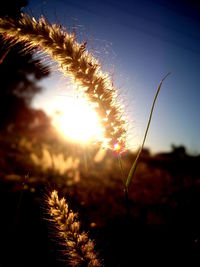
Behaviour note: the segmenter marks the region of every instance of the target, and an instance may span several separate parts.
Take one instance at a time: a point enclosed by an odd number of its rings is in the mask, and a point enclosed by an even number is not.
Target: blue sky
[[[171,74],[164,83],[157,101],[149,133],[145,145],[155,152],[170,150],[171,144],[186,146],[191,153],[200,153],[200,118],[200,92],[199,88],[200,82],[200,24],[199,9],[193,4],[187,4],[187,1],[168,1],[155,0],[127,1],[101,0],[103,1],[51,0],[47,1],[31,0],[25,10],[37,17],[43,14],[51,22],[59,22],[70,30],[75,30],[79,40],[87,39],[89,48],[93,48],[95,54],[100,60],[105,70],[109,71],[113,74],[115,87],[119,88],[120,95],[126,107],[126,111],[130,119],[131,138],[135,141],[132,148],[136,148],[142,141],[152,102],[159,82],[166,73],[171,72]],[[35,103],[42,103],[46,95],[56,94],[51,85],[57,80],[55,75],[49,80],[43,81],[42,85],[47,88],[40,97],[36,96]]]

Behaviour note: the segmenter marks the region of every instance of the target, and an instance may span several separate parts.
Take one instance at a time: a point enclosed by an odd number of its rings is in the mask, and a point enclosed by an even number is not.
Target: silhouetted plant
[[[29,44],[25,42],[17,43],[13,37],[6,39],[0,34],[0,75],[1,79],[0,102],[0,129],[4,129],[8,124],[13,123],[15,124],[18,118],[19,113],[22,111],[28,115],[30,107],[30,103],[34,95],[42,90],[40,86],[36,85],[36,82],[49,74],[48,68],[42,64],[40,60],[33,57],[34,50]],[[0,17],[10,16],[14,19],[21,19],[21,13],[20,9],[27,4],[27,0],[20,0],[18,1],[6,1],[1,5],[0,12]]]

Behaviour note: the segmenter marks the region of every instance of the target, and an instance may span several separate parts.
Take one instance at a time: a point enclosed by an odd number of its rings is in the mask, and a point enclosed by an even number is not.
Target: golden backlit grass
[[[68,261],[69,265],[74,267],[79,266],[98,267],[103,266],[98,259],[96,254],[94,251],[94,243],[88,236],[86,232],[80,232],[80,223],[77,219],[77,214],[70,210],[65,198],[59,199],[57,191],[53,190],[48,199],[49,212],[58,230],[59,236],[65,241],[64,245],[65,245],[68,257]]]
[[[113,85],[112,80],[108,73],[103,73],[99,62],[94,58],[92,54],[87,51],[85,44],[79,44],[76,40],[75,35],[67,33],[65,29],[56,24],[50,24],[43,17],[37,21],[35,18],[32,18],[28,15],[24,15],[18,20],[14,20],[10,18],[0,18],[0,33],[4,34],[4,38],[15,37],[15,41],[28,41],[32,47],[40,47],[45,52],[49,54],[59,65],[65,74],[71,77],[74,83],[82,87],[90,102],[92,102],[99,117],[100,123],[104,130],[105,145],[115,150],[116,144],[123,150],[126,143],[126,123],[124,119],[120,104],[117,100],[117,90]]]

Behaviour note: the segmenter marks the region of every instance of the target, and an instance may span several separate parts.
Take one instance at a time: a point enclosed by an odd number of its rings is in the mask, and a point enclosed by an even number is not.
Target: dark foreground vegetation
[[[106,266],[140,266],[151,263],[155,265],[176,264],[180,266],[183,262],[190,266],[197,266],[200,262],[200,177],[199,173],[200,157],[187,155],[184,147],[174,147],[171,153],[155,155],[151,155],[147,149],[143,153],[133,182],[129,191],[129,201],[125,201],[120,171],[117,158],[112,152],[107,152],[102,161],[95,159],[98,149],[71,145],[59,139],[53,129],[40,133],[38,126],[27,131],[24,137],[9,128],[9,133],[0,134],[1,152],[0,159],[0,207],[1,211],[0,230],[0,249],[1,253],[0,266],[67,266],[66,262],[67,258],[63,251],[62,242],[58,238],[47,213],[46,197],[52,189],[57,189],[61,196],[65,196],[71,208],[78,213],[82,226],[96,242],[96,247]],[[123,158],[124,171],[127,173],[136,155],[127,152]],[[38,112],[40,118],[44,124],[44,117]]]

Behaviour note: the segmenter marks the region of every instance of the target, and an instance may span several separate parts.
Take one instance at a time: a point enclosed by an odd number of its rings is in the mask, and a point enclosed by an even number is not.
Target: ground
[[[60,196],[65,196],[70,206],[74,211],[79,213],[82,229],[88,231],[90,237],[95,240],[96,249],[105,266],[141,266],[145,264],[163,265],[175,263],[179,266],[184,263],[190,266],[197,266],[200,262],[200,177],[198,169],[200,156],[189,156],[182,148],[176,148],[170,153],[166,154],[152,155],[146,150],[142,154],[135,177],[129,190],[129,200],[125,199],[123,185],[117,158],[115,154],[108,151],[105,155],[103,160],[98,162],[94,160],[98,147],[87,147],[73,146],[51,134],[45,136],[34,133],[22,135],[14,133],[9,129],[8,134],[0,134],[1,149],[0,170],[0,207],[1,211],[0,230],[0,249],[1,253],[0,262],[0,267],[31,266],[67,266],[67,257],[63,251],[62,241],[58,237],[49,217],[46,199],[51,190],[57,189]],[[126,175],[136,155],[127,152],[122,158],[125,176]]]

